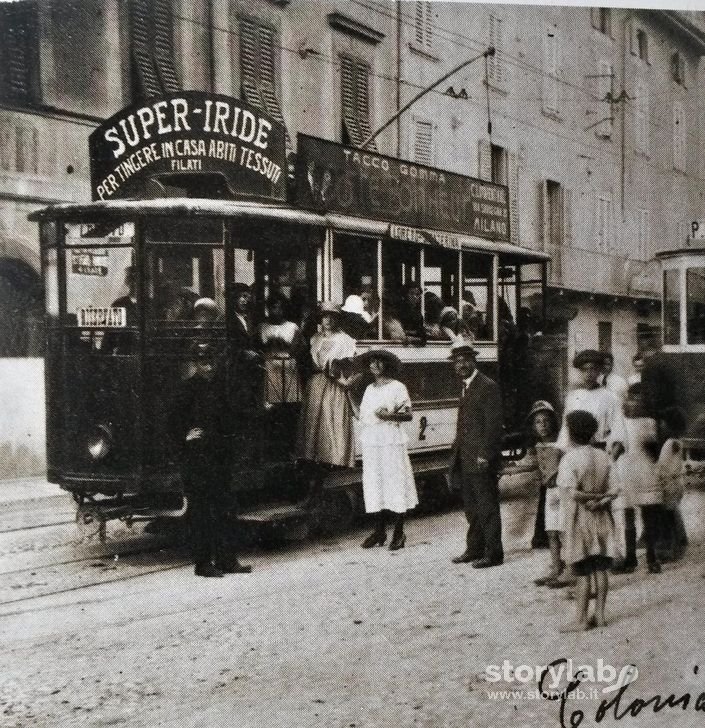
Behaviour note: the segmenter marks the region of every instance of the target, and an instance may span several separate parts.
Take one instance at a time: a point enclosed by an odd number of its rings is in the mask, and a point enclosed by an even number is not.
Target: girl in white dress
[[[394,530],[389,550],[402,549],[405,543],[404,527],[404,514],[418,505],[418,497],[407,447],[408,438],[401,424],[412,419],[410,398],[405,385],[393,378],[400,368],[400,360],[393,354],[384,350],[372,350],[361,357],[368,364],[375,381],[366,388],[360,408],[362,460],[363,464],[363,491],[366,513],[378,513],[375,531],[362,543],[363,549],[385,544],[386,538],[386,511],[394,513]]]

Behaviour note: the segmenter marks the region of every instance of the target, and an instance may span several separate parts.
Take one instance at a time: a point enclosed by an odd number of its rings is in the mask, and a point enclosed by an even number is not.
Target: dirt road
[[[517,726],[560,726],[559,703],[530,697],[536,682],[488,681],[488,666],[543,666],[559,658],[572,658],[575,665],[638,666],[638,678],[625,690],[620,711],[633,699],[668,693],[705,693],[703,546],[701,528],[705,497],[688,493],[686,511],[694,542],[684,560],[653,577],[642,567],[633,576],[613,578],[608,627],[577,635],[560,635],[556,628],[571,616],[573,605],[562,592],[535,587],[532,582],[547,554],[512,547],[503,567],[479,571],[449,561],[462,548],[463,518],[458,512],[411,520],[406,548],[393,554],[386,549],[360,550],[362,531],[272,552],[247,554],[255,572],[216,580],[197,579],[177,551],[154,556],[152,564],[169,563],[169,570],[144,570],[144,555],[126,556],[100,567],[131,577],[46,596],[22,586],[0,590],[0,638],[3,668],[0,674],[0,724],[4,726],[189,726],[386,728],[390,726]],[[611,711],[601,725],[664,726],[679,728],[705,724],[705,719],[689,707],[628,715],[616,722]],[[599,699],[570,700],[564,722],[568,726],[572,710],[584,710],[583,727],[594,725],[599,701],[616,695],[599,688]],[[6,585],[18,554],[0,557],[2,580]],[[488,691],[521,690],[525,693],[491,697]],[[91,559],[74,569],[95,574]],[[63,578],[62,569],[56,566],[47,580]],[[30,599],[12,601],[16,594],[29,594]]]

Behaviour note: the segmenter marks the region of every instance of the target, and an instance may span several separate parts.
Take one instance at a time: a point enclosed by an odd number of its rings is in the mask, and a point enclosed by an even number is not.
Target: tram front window
[[[200,220],[156,220],[147,225],[145,237],[148,253],[148,283],[149,321],[160,329],[181,327],[220,328],[224,327],[224,251],[222,241],[222,223],[218,221]]]
[[[107,223],[66,224],[65,252],[66,303],[62,321],[65,326],[77,329],[80,342],[89,346],[96,353],[128,353],[133,346],[138,320],[137,295],[137,283],[134,264],[134,225],[130,223],[121,224]]]
[[[663,314],[664,345],[680,345],[680,271],[676,269],[664,270],[664,291]]]
[[[687,268],[686,279],[686,304],[687,326],[687,345],[705,344],[705,268],[701,267]]]

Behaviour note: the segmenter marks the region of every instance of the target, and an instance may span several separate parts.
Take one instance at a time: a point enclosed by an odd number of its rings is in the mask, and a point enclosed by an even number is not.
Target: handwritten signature
[[[595,711],[594,722],[599,725],[607,716],[617,721],[627,718],[635,718],[644,710],[650,710],[655,714],[667,709],[678,709],[683,712],[689,710],[696,712],[705,712],[705,691],[694,697],[689,691],[678,696],[672,694],[665,696],[658,694],[648,697],[635,697],[629,702],[625,695],[633,682],[628,682],[620,687],[611,699],[603,699]],[[541,694],[546,700],[559,701],[559,719],[561,728],[577,728],[582,725],[585,718],[585,711],[578,709],[569,709],[568,703],[571,697],[583,682],[584,678],[580,672],[571,679],[562,691],[557,692],[546,689],[544,684],[548,675],[553,673],[558,666],[567,664],[567,659],[560,658],[549,665],[542,671],[538,686]],[[698,667],[694,666],[694,673],[698,674]]]

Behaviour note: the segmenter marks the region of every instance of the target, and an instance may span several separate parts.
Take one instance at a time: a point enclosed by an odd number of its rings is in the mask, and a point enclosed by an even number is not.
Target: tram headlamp
[[[110,427],[104,424],[98,424],[88,436],[86,444],[87,450],[92,459],[97,462],[104,459],[112,449],[113,443],[113,436]]]

